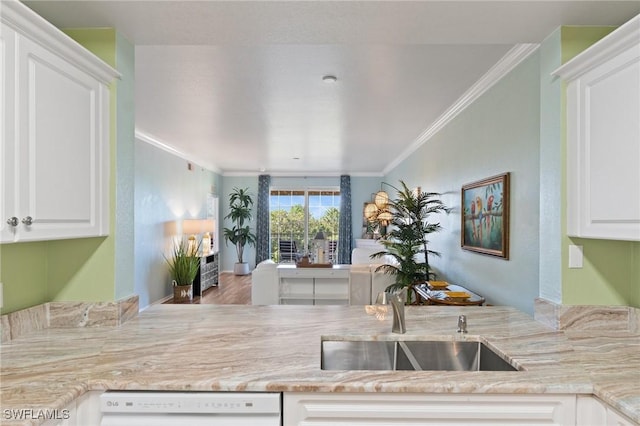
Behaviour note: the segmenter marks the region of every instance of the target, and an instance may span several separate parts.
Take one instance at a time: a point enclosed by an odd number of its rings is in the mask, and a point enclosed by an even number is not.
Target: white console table
[[[343,305],[349,304],[349,281],[350,265],[334,265],[330,268],[319,268],[315,267],[305,268],[287,264],[277,266],[279,291],[279,304],[334,305],[338,304]]]

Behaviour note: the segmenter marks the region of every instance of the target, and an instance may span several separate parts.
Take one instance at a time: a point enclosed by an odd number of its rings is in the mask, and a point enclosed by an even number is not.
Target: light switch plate
[[[583,246],[579,245],[569,245],[569,268],[577,269],[583,267]]]

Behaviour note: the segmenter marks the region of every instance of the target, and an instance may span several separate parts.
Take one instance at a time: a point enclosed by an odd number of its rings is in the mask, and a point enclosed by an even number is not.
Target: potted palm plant
[[[193,282],[197,274],[201,259],[197,254],[199,250],[199,244],[194,248],[189,246],[188,242],[183,239],[179,242],[174,244],[170,258],[164,257],[169,267],[169,271],[172,278],[172,284],[174,292],[174,303],[182,303],[191,301],[193,292]]]
[[[234,274],[239,275],[247,275],[249,272],[249,264],[243,260],[244,247],[248,244],[255,245],[256,240],[256,236],[251,230],[249,224],[244,224],[252,219],[251,211],[253,204],[252,198],[248,192],[248,188],[234,188],[229,197],[229,213],[224,219],[231,219],[234,225],[230,228],[223,228],[224,236],[226,244],[230,242],[235,245],[237,254],[237,262],[234,266]]]
[[[380,239],[380,243],[385,247],[385,251],[375,253],[370,257],[375,258],[388,255],[396,259],[397,265],[386,264],[379,266],[375,271],[381,271],[395,276],[395,283],[388,287],[387,291],[397,292],[407,290],[407,303],[411,303],[415,285],[435,278],[435,274],[431,269],[429,263],[429,256],[439,256],[439,253],[428,248],[428,235],[442,229],[439,223],[432,223],[428,221],[430,215],[443,212],[449,213],[450,209],[443,204],[437,197],[442,194],[410,190],[404,182],[400,180],[401,188],[397,190],[397,198],[389,201],[389,209],[392,215],[390,231]],[[416,293],[416,302],[418,298]]]

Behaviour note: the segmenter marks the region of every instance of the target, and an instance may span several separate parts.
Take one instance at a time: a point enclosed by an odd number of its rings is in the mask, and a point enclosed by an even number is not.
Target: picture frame
[[[461,245],[462,249],[509,260],[509,218],[510,196],[510,173],[508,172],[463,185],[461,191]]]

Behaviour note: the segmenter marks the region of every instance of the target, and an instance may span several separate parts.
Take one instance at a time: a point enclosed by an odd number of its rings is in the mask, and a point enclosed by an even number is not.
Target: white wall
[[[489,304],[513,306],[532,315],[534,299],[538,296],[539,256],[539,219],[540,177],[539,156],[540,138],[539,53],[535,52],[423,145],[420,149],[388,174],[385,181],[395,185],[402,178],[410,187],[421,186],[423,191],[443,193],[442,200],[455,210],[450,214],[433,217],[432,221],[440,221],[445,230],[431,237],[431,248],[441,253],[442,257],[429,260],[441,279],[464,286],[486,297]],[[460,212],[461,185],[505,172],[511,172],[510,259],[506,260],[462,250],[460,242],[461,217]]]
[[[185,218],[204,218],[206,214],[205,205],[208,192],[218,193],[221,176],[194,164],[192,170],[188,170],[188,161],[180,158],[146,142],[136,139],[135,146],[135,293],[139,295],[141,308],[172,294],[170,279],[163,255],[171,250],[171,236],[165,233],[166,225]]]

